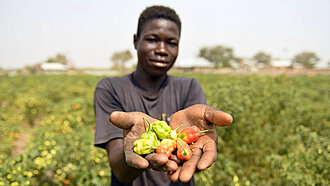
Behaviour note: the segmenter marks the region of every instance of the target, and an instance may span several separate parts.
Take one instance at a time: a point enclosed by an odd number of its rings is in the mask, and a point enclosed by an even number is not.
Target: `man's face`
[[[160,18],[161,19],[154,19],[149,21],[144,24],[140,36],[140,38],[134,37],[134,44],[137,51],[138,59],[138,64],[150,75],[155,77],[164,75],[173,65],[177,57],[178,53],[179,40],[180,38],[179,30],[176,24],[172,21]]]

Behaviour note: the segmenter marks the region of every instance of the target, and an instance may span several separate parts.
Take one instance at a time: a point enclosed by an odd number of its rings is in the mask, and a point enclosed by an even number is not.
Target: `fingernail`
[[[229,114],[226,115],[230,118],[230,122],[233,122],[233,117]]]

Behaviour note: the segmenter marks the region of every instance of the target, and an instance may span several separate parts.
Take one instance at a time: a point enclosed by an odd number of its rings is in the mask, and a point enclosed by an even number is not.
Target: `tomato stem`
[[[188,154],[187,149],[184,148],[180,141],[177,141],[179,144],[183,149],[183,154],[182,152],[183,157],[186,157]]]
[[[180,126],[173,130],[175,131],[175,132],[184,125],[182,123]]]
[[[204,133],[209,131],[213,131],[213,129],[208,129],[210,130],[204,130],[200,131],[200,133]]]
[[[143,118],[144,120],[147,125],[148,131],[152,129],[149,128],[151,128],[151,124],[150,124],[149,120],[144,117]]]

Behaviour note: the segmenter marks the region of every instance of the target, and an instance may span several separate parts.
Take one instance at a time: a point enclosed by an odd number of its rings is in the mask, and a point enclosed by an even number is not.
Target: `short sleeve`
[[[108,79],[102,79],[98,84],[95,90],[94,95],[94,101],[95,123],[95,132],[94,145],[98,147],[105,148],[106,143],[113,139],[118,138],[123,138],[123,133],[121,129],[113,125],[109,120],[110,114],[114,111],[121,111],[123,110],[120,103],[119,104],[118,98],[112,90],[111,83]]]
[[[206,97],[204,92],[201,86],[198,81],[192,78],[190,82],[190,86],[187,93],[186,94],[186,98],[184,104],[184,108],[186,108],[193,105],[198,104],[206,104]]]

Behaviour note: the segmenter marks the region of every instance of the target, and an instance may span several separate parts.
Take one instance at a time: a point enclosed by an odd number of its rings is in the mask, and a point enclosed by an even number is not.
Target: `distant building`
[[[258,67],[252,59],[246,58],[241,58],[240,62],[239,63],[235,63],[233,64],[233,68],[237,69],[241,69],[253,72],[257,72],[258,71]]]
[[[214,66],[214,64],[203,58],[197,57],[195,58],[189,58],[179,59],[175,62],[174,69],[176,69],[182,71],[197,71],[203,69],[212,69]]]
[[[292,63],[290,59],[274,59],[271,61],[271,65],[274,67],[292,67]]]
[[[67,71],[68,70],[68,66],[61,63],[55,62],[47,62],[40,64],[40,70],[44,73],[63,73]]]
[[[213,68],[214,66],[214,64],[203,58],[197,57],[193,58],[190,58],[178,59],[176,63],[175,62],[175,67],[180,68],[191,68],[195,67],[202,68]]]

